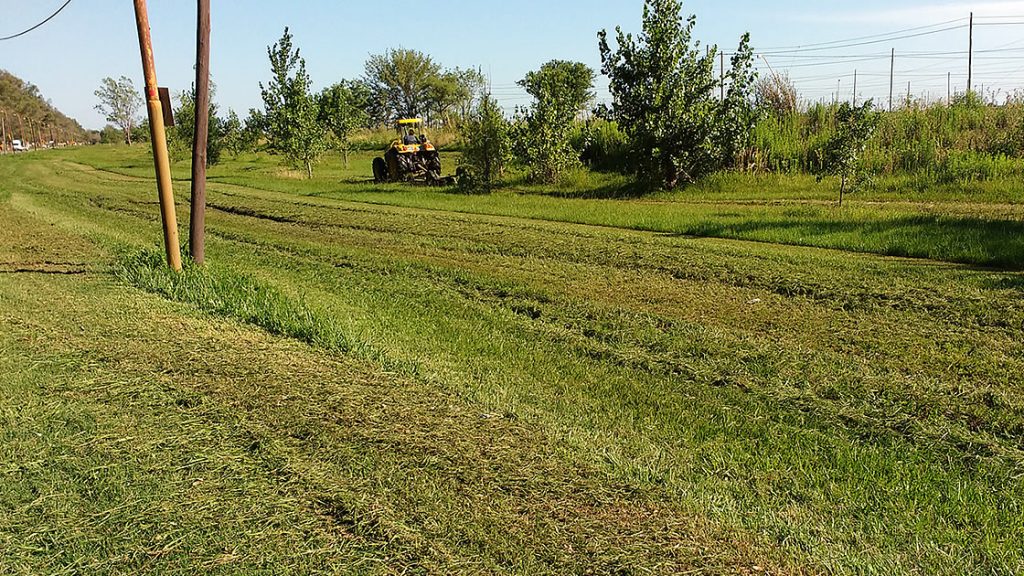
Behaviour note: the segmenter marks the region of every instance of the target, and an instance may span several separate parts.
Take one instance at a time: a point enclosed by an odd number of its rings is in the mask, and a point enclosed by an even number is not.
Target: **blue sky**
[[[405,5],[423,7],[398,18],[383,2],[214,0],[212,69],[219,103],[242,114],[260,104],[258,83],[268,77],[266,50],[289,25],[305,59],[316,89],[361,74],[366,56],[399,46],[427,52],[445,66],[479,67],[491,77],[494,92],[506,107],[529,102],[514,82],[552,58],[578,60],[599,68],[596,31],[621,25],[626,31],[638,31],[643,0],[520,0],[516,2],[484,0],[439,0]],[[684,11],[698,15],[697,37],[731,50],[744,30],[751,32],[754,48],[766,55],[757,65],[790,73],[806,100],[831,99],[838,89],[844,99],[852,95],[854,68],[858,73],[858,96],[888,99],[889,49],[897,48],[896,93],[906,93],[908,80],[915,96],[945,97],[947,72],[953,73],[952,83],[962,90],[966,80],[967,33],[963,19],[973,10],[977,15],[975,84],[1007,91],[1024,88],[1024,6],[1024,1],[943,2],[862,0],[858,3],[809,1],[684,0]],[[92,129],[103,126],[93,94],[102,77],[128,75],[141,87],[141,74],[132,4],[125,0],[73,0],[66,10],[47,25],[26,36],[0,44],[0,66],[35,84],[59,108]],[[159,82],[177,92],[191,85],[194,54],[195,5],[186,0],[149,0]],[[62,4],[63,0],[0,0],[0,38],[39,22]],[[833,49],[783,53],[778,49],[868,36],[929,25],[924,36]],[[604,79],[598,78],[599,95],[604,96]]]

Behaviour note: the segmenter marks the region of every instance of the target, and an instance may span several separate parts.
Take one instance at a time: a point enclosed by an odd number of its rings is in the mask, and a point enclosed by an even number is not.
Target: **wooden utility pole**
[[[973,76],[973,12],[970,13],[969,34],[969,45],[968,68],[968,73],[967,92],[969,93],[973,91],[973,83],[972,85]]]
[[[207,151],[209,116],[209,100],[210,16],[210,0],[197,0],[197,27],[194,137],[192,163],[190,228],[190,254],[195,264],[203,264],[205,260],[205,224]]]
[[[724,61],[724,52],[721,52],[720,55],[720,99],[724,102],[725,93],[724,84],[725,80]]]
[[[951,105],[951,72],[947,72],[947,107]]]
[[[145,78],[145,88],[151,137],[163,227],[165,248],[168,265],[176,272],[182,269],[176,214],[162,106],[159,96],[146,0],[134,0],[134,3],[143,69]]]
[[[7,140],[6,117],[6,111],[0,111],[3,114],[0,114],[0,154],[6,154],[7,150]]]
[[[891,54],[890,79],[889,102],[889,111],[891,112],[893,109],[894,78],[894,68],[895,54],[895,50],[893,47]]]
[[[856,107],[857,103],[857,82],[858,76],[856,68],[854,72],[853,93],[853,106]]]

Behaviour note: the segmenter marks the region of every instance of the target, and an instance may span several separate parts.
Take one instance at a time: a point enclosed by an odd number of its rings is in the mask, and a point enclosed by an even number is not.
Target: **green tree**
[[[95,106],[96,110],[105,115],[107,121],[112,123],[123,131],[125,143],[130,146],[132,142],[132,130],[135,125],[143,101],[129,77],[121,76],[118,80],[108,77],[103,79],[100,88],[93,93],[100,99],[100,103]]]
[[[311,81],[307,73],[305,61],[297,48],[293,48],[292,36],[286,26],[282,38],[267,50],[271,66],[272,78],[266,86],[260,83],[261,92],[264,103],[262,122],[271,152],[282,154],[295,166],[305,168],[308,179],[313,177],[312,165],[327,148],[326,132],[319,121],[319,108],[316,97],[310,93]]]
[[[524,114],[519,134],[520,150],[535,181],[554,182],[565,170],[579,165],[579,150],[574,149],[570,136],[575,121],[579,113],[587,108],[594,98],[593,87],[594,71],[582,63],[555,60],[543,65],[539,70],[528,73],[519,83],[534,99],[533,105]]]
[[[445,71],[430,81],[427,96],[427,116],[429,120],[441,121],[448,125],[454,125],[466,119],[472,112],[475,99],[477,95],[482,93],[485,85],[485,80],[480,70],[456,68],[452,70]]]
[[[470,176],[467,182],[459,182],[469,187],[477,187],[489,191],[500,178],[511,157],[510,126],[497,102],[489,95],[485,94],[479,98],[477,106],[469,114],[462,132],[463,144],[463,153],[459,163],[467,168]]]
[[[124,134],[123,130],[108,123],[99,133],[99,143],[104,144],[116,144],[124,141]]]
[[[177,160],[191,158],[194,140],[195,108],[195,92],[194,87],[179,96],[180,105],[175,111],[175,127],[169,131],[171,137],[170,147],[172,156]],[[219,107],[213,100],[212,96],[215,92],[215,87],[211,85],[211,100],[209,106],[209,117],[207,147],[207,165],[211,166],[219,163],[223,151],[227,144],[226,140],[227,136],[225,120],[218,116]]]
[[[840,182],[839,206],[842,206],[845,193],[857,191],[868,179],[867,171],[862,162],[862,156],[878,125],[881,116],[874,109],[874,102],[870,99],[859,106],[853,106],[847,102],[842,103],[837,111],[835,131],[821,152],[821,164],[817,174],[819,182],[827,176],[839,176]]]
[[[228,116],[223,120],[224,149],[230,153],[233,157],[238,157],[241,153],[251,149],[244,135],[244,126],[237,113],[233,110],[229,110]]]
[[[692,38],[696,16],[683,20],[681,0],[644,0],[642,33],[637,38],[616,28],[616,50],[610,48],[607,31],[598,32],[603,74],[608,76],[613,97],[612,115],[627,132],[630,139],[629,167],[642,179],[672,189],[682,182],[692,182],[711,172],[727,167],[734,161],[737,150],[749,140],[756,119],[751,102],[752,83],[756,80],[748,33],[742,37],[723,81],[728,88],[724,99],[720,98],[721,82],[713,70],[718,53],[717,46],[705,51]]]
[[[455,95],[454,102],[459,119],[467,119],[474,109],[474,104],[478,103],[477,96],[483,94],[487,83],[482,71],[478,69],[461,69],[457,67],[448,74],[454,76],[458,89]]]
[[[387,122],[397,117],[416,117],[424,115],[429,111],[431,99],[436,97],[437,85],[441,76],[441,67],[427,55],[419,51],[406,49],[393,49],[383,54],[371,56],[366,63],[364,80],[371,91],[376,104],[377,122]]]
[[[324,90],[319,96],[319,120],[332,134],[335,141],[344,154],[345,167],[349,166],[349,155],[351,148],[350,136],[358,128],[368,124],[371,96],[369,88],[362,81],[350,81],[344,80]]]

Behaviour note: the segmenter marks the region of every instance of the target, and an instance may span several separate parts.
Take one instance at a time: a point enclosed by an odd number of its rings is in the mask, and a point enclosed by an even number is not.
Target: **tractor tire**
[[[378,184],[385,183],[389,180],[387,164],[384,158],[378,157],[373,160],[372,166],[373,170],[374,182]]]
[[[425,163],[427,167],[428,171],[434,171],[441,174],[442,168],[440,156],[436,151],[427,154],[425,158]]]
[[[399,156],[398,154],[393,152],[385,155],[386,169],[386,173],[388,176],[388,181],[398,182],[403,178]]]

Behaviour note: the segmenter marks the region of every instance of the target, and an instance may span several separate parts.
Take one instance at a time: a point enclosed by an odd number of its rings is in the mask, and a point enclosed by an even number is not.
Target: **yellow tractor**
[[[395,125],[398,136],[387,148],[382,157],[378,157],[373,160],[373,174],[375,183],[398,182],[406,181],[425,183],[429,185],[442,185],[448,183],[441,176],[441,160],[437,150],[424,133],[422,119],[399,119]]]

